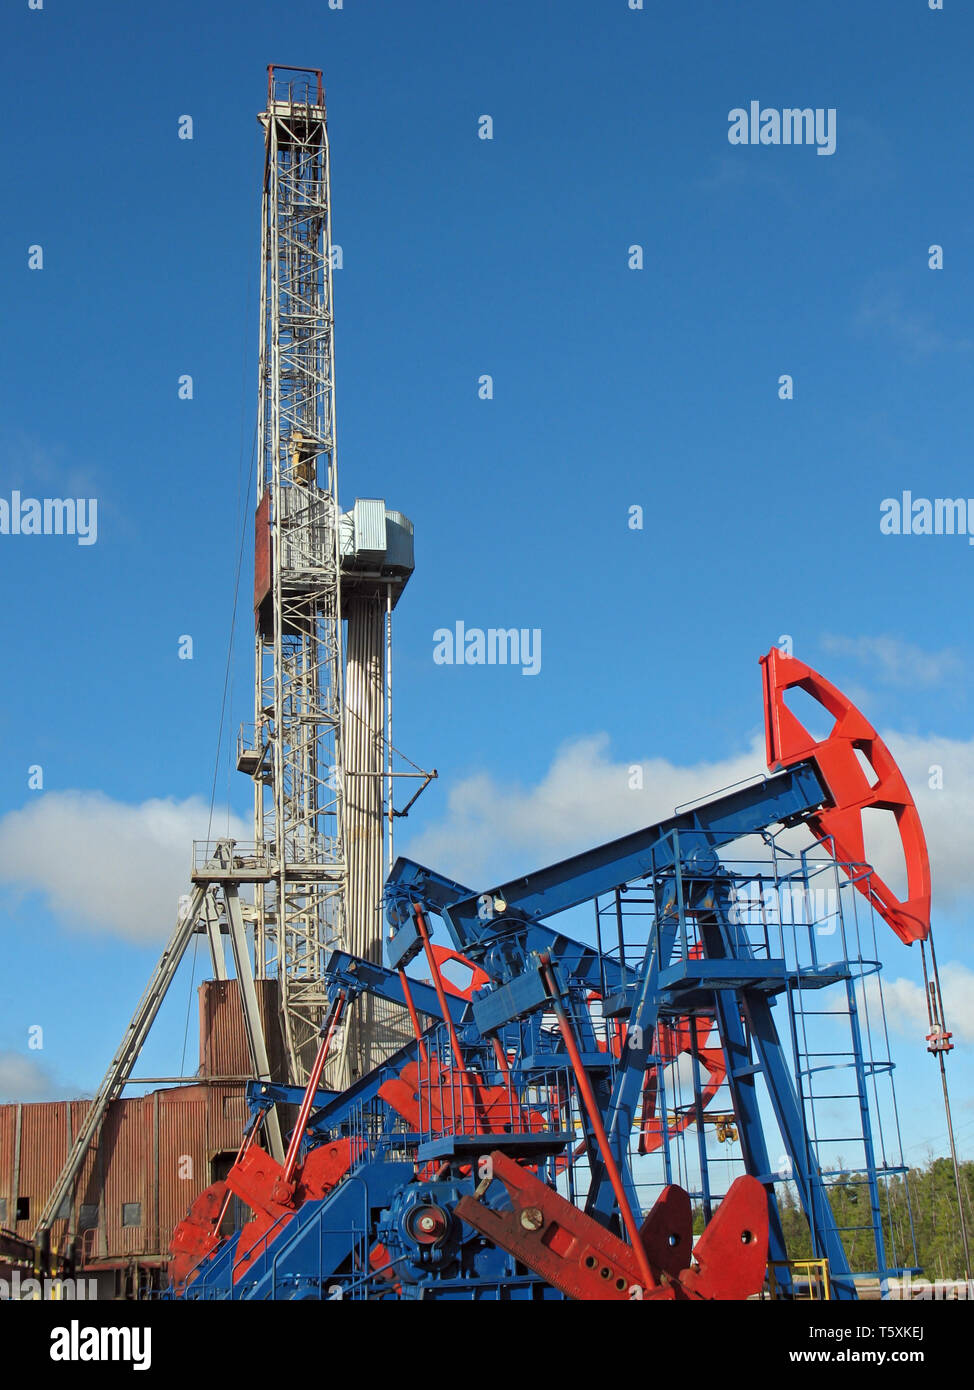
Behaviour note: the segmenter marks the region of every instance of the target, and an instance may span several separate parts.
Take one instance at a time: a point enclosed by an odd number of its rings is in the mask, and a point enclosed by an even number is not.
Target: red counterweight
[[[905,780],[885,743],[859,709],[839,690],[803,662],[774,648],[762,659],[768,768],[776,771],[812,757],[817,763],[832,801],[807,821],[814,834],[826,844],[839,863],[862,864],[866,862],[862,812],[874,808],[892,812],[899,832],[907,873],[907,897],[902,901],[876,871],[855,884],[905,944],[926,939],[930,928],[931,887],[928,853],[919,815]],[[827,739],[816,740],[787,706],[784,694],[798,687],[816,700],[835,721]],[[872,768],[873,778],[868,777],[859,756]]]
[[[499,1150],[490,1154],[491,1174],[508,1188],[510,1210],[498,1210],[481,1202],[475,1194],[462,1197],[456,1207],[457,1215],[572,1299],[584,1301],[743,1300],[758,1292],[764,1284],[768,1245],[768,1207],[766,1191],[754,1177],[737,1177],[692,1252],[690,1199],[682,1189],[667,1187],[640,1229],[638,1252]],[[647,1258],[654,1274],[652,1285],[646,1285],[642,1271]]]

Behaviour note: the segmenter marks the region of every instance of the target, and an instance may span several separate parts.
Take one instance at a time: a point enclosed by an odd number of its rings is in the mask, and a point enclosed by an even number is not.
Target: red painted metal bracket
[[[489,983],[489,977],[487,973],[461,953],[431,942],[431,949],[438,968],[440,969],[443,987],[446,994],[469,1001],[475,993]],[[464,987],[453,983],[447,975],[443,974],[443,966],[453,963],[470,972],[470,979]]]
[[[670,1138],[684,1131],[697,1120],[696,1108],[688,1108],[682,1113],[668,1118],[665,1127],[663,1117],[657,1113],[660,1067],[665,1068],[683,1055],[694,1056],[694,1048],[690,1035],[691,1029],[696,1032],[696,1058],[707,1073],[706,1083],[699,1088],[701,1109],[706,1111],[726,1080],[726,1061],[722,1048],[703,1045],[715,1027],[712,1018],[693,1019],[682,1017],[657,1026],[655,1047],[661,1059],[659,1063],[654,1062],[647,1070],[644,1080],[639,1138],[639,1153],[644,1154],[652,1153],[661,1147],[665,1138]]]
[[[206,1189],[192,1203],[187,1214],[175,1227],[169,1248],[168,1276],[174,1288],[180,1290],[195,1277],[195,1266],[220,1243],[218,1225],[224,1210],[227,1187],[225,1182],[219,1180]]]
[[[693,1244],[691,1200],[687,1191],[675,1185],[668,1185],[662,1191],[652,1210],[646,1216],[640,1229],[640,1238],[652,1266],[664,1273],[671,1279],[678,1280],[683,1270],[687,1268]]]
[[[659,1072],[678,1060],[682,1055],[695,1056],[708,1075],[708,1080],[701,1089],[700,1102],[705,1111],[726,1080],[726,1062],[718,1035],[716,1047],[707,1045],[716,1027],[714,1016],[702,1015],[697,1017],[681,1016],[665,1021],[658,1020],[655,1030],[652,1051],[658,1059],[648,1067],[644,1079],[639,1139],[639,1154],[651,1153],[660,1148],[666,1138],[681,1133],[696,1121],[696,1108],[687,1108],[681,1115],[674,1115],[664,1126],[664,1117],[656,1114],[659,1089]],[[703,955],[703,945],[698,942],[690,946],[689,958],[700,959]]]
[[[656,1288],[646,1289],[633,1249],[500,1151],[490,1153],[493,1177],[503,1182],[511,1198],[511,1211],[497,1211],[470,1194],[462,1197],[455,1207],[457,1215],[567,1296],[579,1300],[628,1301],[632,1299],[672,1300],[676,1295],[673,1285],[660,1273]]]
[[[688,1296],[712,1300],[741,1300],[760,1291],[764,1282],[768,1256],[769,1211],[767,1191],[755,1177],[742,1176],[735,1179],[694,1248],[692,1266],[680,1275],[680,1286]]]
[[[462,1087],[459,1074],[455,1069],[441,1067],[434,1056],[425,1062],[411,1062],[379,1087],[378,1095],[384,1100],[416,1130],[439,1134],[460,1130],[471,1133],[501,1133],[507,1131],[526,1134],[543,1131],[546,1119],[542,1113],[522,1105],[508,1086],[490,1086],[474,1077],[468,1079],[475,1092],[475,1104],[471,1104]]]
[[[736,1179],[691,1255],[690,1199],[680,1188],[667,1188],[640,1228],[640,1240],[656,1277],[656,1288],[646,1288],[634,1249],[500,1151],[490,1153],[493,1178],[502,1181],[511,1199],[511,1210],[498,1211],[471,1195],[462,1197],[455,1208],[458,1216],[572,1299],[586,1301],[743,1299],[759,1291],[764,1282],[768,1240],[768,1204],[766,1191],[754,1177]]]
[[[828,845],[839,863],[865,863],[862,811],[872,808],[891,811],[899,831],[907,871],[907,898],[901,901],[875,870],[868,878],[856,879],[856,886],[907,945],[929,935],[931,894],[929,858],[919,815],[903,776],[883,740],[858,708],[841,692],[805,663],[774,648],[760,660],[763,672],[767,760],[771,771],[814,757],[833,803],[812,815],[807,822],[815,835]],[[816,741],[785,703],[785,693],[796,686],[818,701],[835,721],[828,738]],[[856,756],[860,753],[874,772],[872,781]]]
[[[282,1166],[255,1144],[228,1172],[226,1186],[252,1209],[254,1216],[241,1230],[234,1259],[233,1279],[236,1283],[265,1250],[270,1233],[278,1234],[304,1202],[320,1200],[342,1179],[363,1151],[364,1141],[360,1138],[342,1138],[311,1149],[289,1181]]]

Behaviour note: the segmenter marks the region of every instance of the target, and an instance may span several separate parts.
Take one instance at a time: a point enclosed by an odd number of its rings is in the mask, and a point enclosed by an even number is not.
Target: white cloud
[[[69,926],[113,934],[138,942],[158,941],[169,935],[176,921],[178,897],[190,890],[192,840],[206,837],[210,808],[200,797],[185,800],[153,799],[134,806],[118,802],[96,791],[48,792],[0,819],[0,880],[24,892],[41,892],[53,912]],[[231,817],[230,833],[241,840],[253,840],[253,831],[237,817]],[[225,833],[226,817],[215,816],[213,835]]]
[[[941,988],[947,1027],[953,1034],[953,1042],[974,1043],[974,972],[961,963],[950,961],[940,967]],[[928,1030],[928,1017],[923,986],[903,977],[883,982],[882,989],[887,1020],[897,1032],[910,1034],[918,1040],[925,1037]],[[877,999],[878,986],[875,977],[871,977],[866,988],[867,1002],[874,1003]]]
[[[915,800],[927,841],[930,858],[934,907],[949,910],[963,905],[974,891],[974,859],[969,850],[974,837],[974,740],[966,742],[931,736],[917,737],[884,730],[882,736],[902,771]],[[937,778],[934,768],[942,769],[943,788],[930,788],[930,781]],[[887,847],[899,838],[894,833],[886,836]],[[883,859],[877,854],[877,868]]]
[[[937,652],[929,652],[911,643],[885,636],[852,638],[827,634],[822,640],[823,647],[830,653],[847,656],[869,667],[870,676],[890,685],[917,687],[933,687],[957,676],[963,671],[963,661],[957,652],[947,649]]]
[[[403,844],[402,852],[476,888],[502,881],[672,815],[677,806],[765,772],[763,737],[755,737],[747,751],[725,759],[682,765],[657,757],[613,759],[606,732],[564,742],[536,786],[506,785],[487,772],[459,780],[450,790],[445,816]],[[42,893],[57,916],[69,925],[141,941],[163,940],[174,924],[178,897],[189,890],[191,840],[206,836],[209,810],[203,799],[156,799],[129,806],[96,792],[47,792],[0,819],[0,880],[16,890]],[[914,793],[930,848],[935,907],[951,909],[974,895],[974,858],[966,848],[974,839],[974,742],[885,733],[886,738]],[[872,846],[877,869],[892,882],[900,845],[893,825]],[[245,841],[253,838],[250,826],[233,816],[229,832]],[[942,767],[943,789],[929,789],[930,768]],[[642,767],[643,790],[630,790],[630,769]],[[225,812],[216,818],[213,834],[224,834]]]
[[[58,1086],[48,1071],[37,1058],[8,1050],[0,1050],[0,1102],[5,1104],[52,1099],[63,1095],[63,1088]]]
[[[755,739],[747,752],[731,759],[680,766],[659,757],[613,761],[609,754],[609,735],[601,733],[568,741],[558,749],[547,772],[535,787],[504,787],[491,774],[480,773],[457,782],[449,792],[447,810],[443,819],[410,840],[403,853],[473,887],[485,885],[491,873],[502,882],[524,871],[580,851],[672,815],[677,805],[763,771],[763,738]],[[642,767],[643,790],[630,790],[630,768],[638,763]]]

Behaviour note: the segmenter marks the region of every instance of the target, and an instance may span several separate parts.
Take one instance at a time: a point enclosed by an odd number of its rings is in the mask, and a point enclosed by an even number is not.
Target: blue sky
[[[5,684],[0,700],[0,815],[36,815],[35,864],[25,881],[1,830],[3,977],[0,1054],[24,1055],[27,1027],[45,1026],[45,1051],[29,1055],[38,1094],[96,1085],[171,923],[143,883],[139,844],[111,843],[111,826],[152,824],[167,849],[206,831],[240,532],[255,413],[260,130],[268,60],[324,67],[333,157],[333,230],[345,257],[335,282],[339,447],[343,500],[380,495],[415,521],[418,568],[397,616],[396,744],[441,775],[402,828],[400,848],[438,854],[437,867],[505,876],[614,834],[760,767],[760,654],[787,632],[800,655],[859,700],[903,761],[931,838],[939,958],[954,969],[959,1044],[950,1064],[962,1148],[974,1150],[973,1013],[965,906],[974,878],[964,859],[974,824],[968,601],[974,556],[964,536],[882,536],[883,498],[972,496],[971,161],[969,62],[974,20],[956,0],[932,13],[924,0],[716,3],[434,3],[159,4],[28,7],[16,0],[0,19],[11,119],[3,139],[8,208],[0,230],[6,326],[0,344],[0,495],[98,497],[98,541],[0,535]],[[433,664],[433,631],[456,623],[542,629],[542,672]],[[836,108],[837,148],[729,145],[728,112],[749,104]],[[914,1158],[944,1134],[932,1070],[905,985],[896,1047],[908,1088],[930,1094],[903,1117]],[[251,714],[249,548],[234,652],[229,729]],[[189,976],[139,1070],[169,1073],[184,1034]],[[229,767],[224,743],[217,798],[248,818],[250,786]],[[640,760],[652,770],[645,817],[619,791],[623,769]],[[44,797],[77,790],[75,827],[36,811]],[[889,977],[919,981],[919,960],[890,937]],[[98,882],[118,870],[112,922],[99,926]],[[44,791],[27,790],[28,766],[44,767]],[[194,400],[176,398],[180,374],[193,374]],[[193,635],[194,660],[176,659],[180,635]],[[194,140],[176,138],[180,115],[193,116]],[[943,766],[943,791],[925,787],[933,762]],[[30,245],[43,245],[44,270],[28,270]],[[778,399],[780,375],[794,377],[794,400]],[[626,525],[634,503],[646,510],[643,531]],[[944,269],[928,268],[930,245],[944,247]],[[494,139],[477,139],[481,115],[493,117]],[[481,374],[493,376],[493,400],[478,399]],[[628,268],[631,245],[643,247],[644,269]],[[72,903],[73,867],[90,872]]]

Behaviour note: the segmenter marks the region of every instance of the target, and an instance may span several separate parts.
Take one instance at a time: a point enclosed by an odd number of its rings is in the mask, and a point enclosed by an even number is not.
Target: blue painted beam
[[[469,949],[470,944],[497,935],[499,922],[537,921],[586,902],[641,877],[671,869],[679,858],[688,874],[694,861],[712,872],[716,850],[737,839],[804,816],[825,802],[829,796],[815,764],[808,761],[616,840],[511,881],[491,891],[445,904],[443,910],[455,938],[465,944],[458,949]],[[504,908],[492,908],[492,901],[505,903]]]
[[[529,966],[509,983],[482,992],[473,1005],[474,1019],[481,1034],[487,1036],[511,1021],[517,1020],[548,1004],[548,992],[538,970]]]
[[[785,959],[762,958],[745,961],[736,959],[711,960],[705,959],[681,960],[660,971],[659,989],[670,994],[677,1004],[682,989],[711,991],[722,988],[758,987],[765,990],[779,992],[785,988],[787,970]]]
[[[359,989],[407,1008],[405,992],[397,972],[343,951],[333,951],[327,956],[322,972],[328,980],[355,989]],[[437,994],[432,986],[423,982],[409,979],[409,988],[417,1011],[441,1021],[443,1017]],[[453,1023],[461,1023],[467,1005],[465,1000],[447,994],[447,1004]]]
[[[391,914],[400,921],[384,948],[389,965],[398,967],[413,958],[423,946],[414,924],[405,914],[413,901],[442,917],[455,948],[491,971],[491,963],[484,958],[496,941],[505,934],[505,928],[495,920],[478,920],[478,931],[458,930],[450,915],[449,904],[460,901],[458,885],[416,862],[399,857],[385,885]],[[547,951],[554,963],[587,988],[600,988],[603,975],[608,990],[619,991],[637,980],[637,971],[621,967],[609,956],[600,957],[596,949],[538,923],[529,924],[519,917],[507,924],[508,934],[521,933],[528,953]],[[464,888],[461,892],[472,900],[471,890]]]

